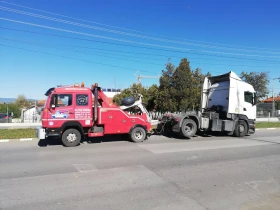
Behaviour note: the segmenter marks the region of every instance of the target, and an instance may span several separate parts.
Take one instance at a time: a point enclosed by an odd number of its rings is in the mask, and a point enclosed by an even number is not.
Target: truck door
[[[256,107],[254,101],[255,99],[254,94],[253,92],[245,91],[244,94],[244,100],[242,114],[246,115],[248,118],[249,119],[255,119],[256,115]]]
[[[53,94],[51,97],[50,107],[48,110],[48,124],[50,127],[57,128],[62,126],[64,122],[72,120],[74,120],[74,114],[73,95],[71,94]]]

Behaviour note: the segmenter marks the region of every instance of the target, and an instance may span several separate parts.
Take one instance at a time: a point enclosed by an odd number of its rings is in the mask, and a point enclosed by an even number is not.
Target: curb
[[[5,143],[11,141],[28,141],[37,140],[37,138],[22,138],[18,139],[0,139],[0,143]]]

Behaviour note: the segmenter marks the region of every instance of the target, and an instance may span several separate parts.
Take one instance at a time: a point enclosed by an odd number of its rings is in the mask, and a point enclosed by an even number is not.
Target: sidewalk
[[[0,139],[0,143],[4,143],[12,141],[29,141],[38,140],[38,138],[22,138],[18,139]]]
[[[11,129],[26,128],[37,128],[41,126],[41,123],[0,123],[0,129]]]
[[[256,122],[280,122],[280,118],[276,117],[264,117],[260,118],[256,118]]]

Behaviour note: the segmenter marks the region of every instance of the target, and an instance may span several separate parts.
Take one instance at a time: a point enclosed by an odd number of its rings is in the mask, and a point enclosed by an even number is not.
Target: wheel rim
[[[184,126],[184,131],[187,133],[191,133],[193,130],[193,125],[189,123]]]
[[[246,130],[245,129],[244,125],[240,124],[239,127],[239,132],[242,133]]]
[[[76,134],[72,133],[68,134],[66,138],[69,143],[72,143],[76,141],[77,139],[77,138]]]
[[[138,140],[142,139],[143,135],[144,134],[140,131],[136,131],[134,135],[134,137]]]

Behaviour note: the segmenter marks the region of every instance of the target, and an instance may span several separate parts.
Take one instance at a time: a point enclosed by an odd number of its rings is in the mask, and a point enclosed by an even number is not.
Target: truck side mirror
[[[254,92],[253,101],[253,105],[256,105],[257,103],[257,98],[255,93]]]

